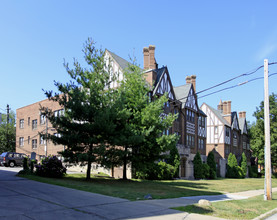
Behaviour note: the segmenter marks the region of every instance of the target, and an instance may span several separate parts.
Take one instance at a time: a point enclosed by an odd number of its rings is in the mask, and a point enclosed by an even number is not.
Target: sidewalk
[[[225,194],[221,195],[203,196],[197,196],[185,197],[170,199],[145,200],[132,202],[134,203],[138,203],[151,205],[160,206],[164,208],[168,208],[184,206],[191,205],[197,203],[200,199],[204,199],[208,200],[212,202],[216,202],[230,200],[238,200],[245,199],[256,196],[265,194],[263,189],[261,190],[253,190],[241,192]],[[183,214],[179,213],[177,214],[162,216],[166,219],[172,220],[175,219],[198,220],[198,219],[209,220],[214,220],[223,219],[215,217],[196,214],[191,213],[191,214],[187,213]],[[161,219],[161,215],[156,217],[136,218],[133,219],[137,219],[144,220],[150,219],[152,220]],[[272,192],[277,192],[277,186],[276,188],[272,188]]]

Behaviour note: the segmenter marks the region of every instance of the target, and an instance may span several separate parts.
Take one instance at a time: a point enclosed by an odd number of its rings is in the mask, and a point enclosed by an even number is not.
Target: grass
[[[86,180],[84,174],[69,174],[61,179],[40,177],[34,175],[22,174],[21,177],[27,178],[33,180],[65,187],[111,196],[123,198],[130,200],[144,199],[144,195],[150,194],[155,199],[177,198],[181,197],[203,195],[212,195],[221,194],[229,192],[237,192],[258,189],[263,189],[264,185],[264,179],[228,179],[206,180],[191,181],[185,180],[156,181],[138,180],[124,180],[99,177],[94,177],[90,180]],[[277,187],[277,179],[272,179],[272,187]]]
[[[265,213],[277,207],[277,199],[274,199],[270,201],[264,201],[263,195],[241,200],[237,200],[218,202],[212,203],[211,206],[202,207],[197,204],[181,207],[173,208],[180,211],[205,215],[209,215],[215,217],[231,219],[252,219]],[[273,193],[273,198],[277,197],[277,193]]]

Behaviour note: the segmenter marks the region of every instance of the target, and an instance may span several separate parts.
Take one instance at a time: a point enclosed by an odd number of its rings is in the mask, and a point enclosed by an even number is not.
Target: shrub
[[[32,174],[34,170],[34,165],[37,164],[37,160],[33,159],[30,161],[30,170]]]
[[[226,177],[231,178],[238,178],[240,177],[239,174],[237,160],[234,154],[230,153],[228,157],[227,171],[226,176]]]
[[[242,154],[241,166],[242,172],[242,178],[244,178],[246,176],[247,172],[247,159],[244,152]]]
[[[202,170],[203,178],[208,179],[210,176],[210,168],[208,164],[204,163],[202,165]]]
[[[151,167],[144,171],[142,171],[136,172],[136,174],[137,178],[141,179],[158,180],[166,180],[173,179],[175,171],[175,167],[171,165],[166,163],[166,162],[161,161],[158,163],[154,163]]]
[[[208,178],[211,179],[216,179],[216,164],[213,152],[211,151],[210,151],[207,158],[207,163],[210,169],[209,170],[209,174]]]
[[[24,157],[23,160],[23,169],[24,171],[28,171],[29,169],[28,162],[29,158],[28,157]]]
[[[257,165],[252,165],[254,166],[248,166],[249,173],[249,177],[252,178],[258,178],[258,169]]]
[[[42,160],[42,164],[39,164],[34,167],[36,167],[36,171],[35,174],[41,176],[46,177],[61,178],[66,173],[66,169],[62,164],[61,160],[60,160],[55,156],[51,156],[47,157]]]
[[[197,152],[194,158],[193,162],[194,168],[193,166],[194,172],[194,178],[197,179],[202,179],[204,178],[203,171],[203,165],[201,157],[199,152]]]

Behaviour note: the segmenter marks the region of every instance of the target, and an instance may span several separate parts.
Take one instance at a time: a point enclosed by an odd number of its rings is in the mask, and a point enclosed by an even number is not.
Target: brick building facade
[[[55,130],[45,117],[41,115],[41,110],[40,112],[41,107],[45,107],[51,109],[57,117],[64,112],[62,108],[57,102],[50,101],[47,99],[36,103],[20,108],[16,110],[17,119],[16,128],[16,152],[23,153],[30,156],[32,152],[36,153],[36,159],[40,160],[42,157],[50,155],[57,155],[59,151],[64,150],[64,146],[59,145],[55,145],[50,141],[43,140],[43,136],[38,133],[44,133],[48,132],[49,133],[58,135]]]

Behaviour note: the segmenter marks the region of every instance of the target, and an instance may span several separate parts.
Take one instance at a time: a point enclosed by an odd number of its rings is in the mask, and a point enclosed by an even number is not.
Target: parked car
[[[0,164],[3,166],[8,166],[12,167],[17,166],[22,166],[23,164],[23,160],[25,156],[26,158],[26,155],[22,153],[10,152],[5,152],[0,155]]]

